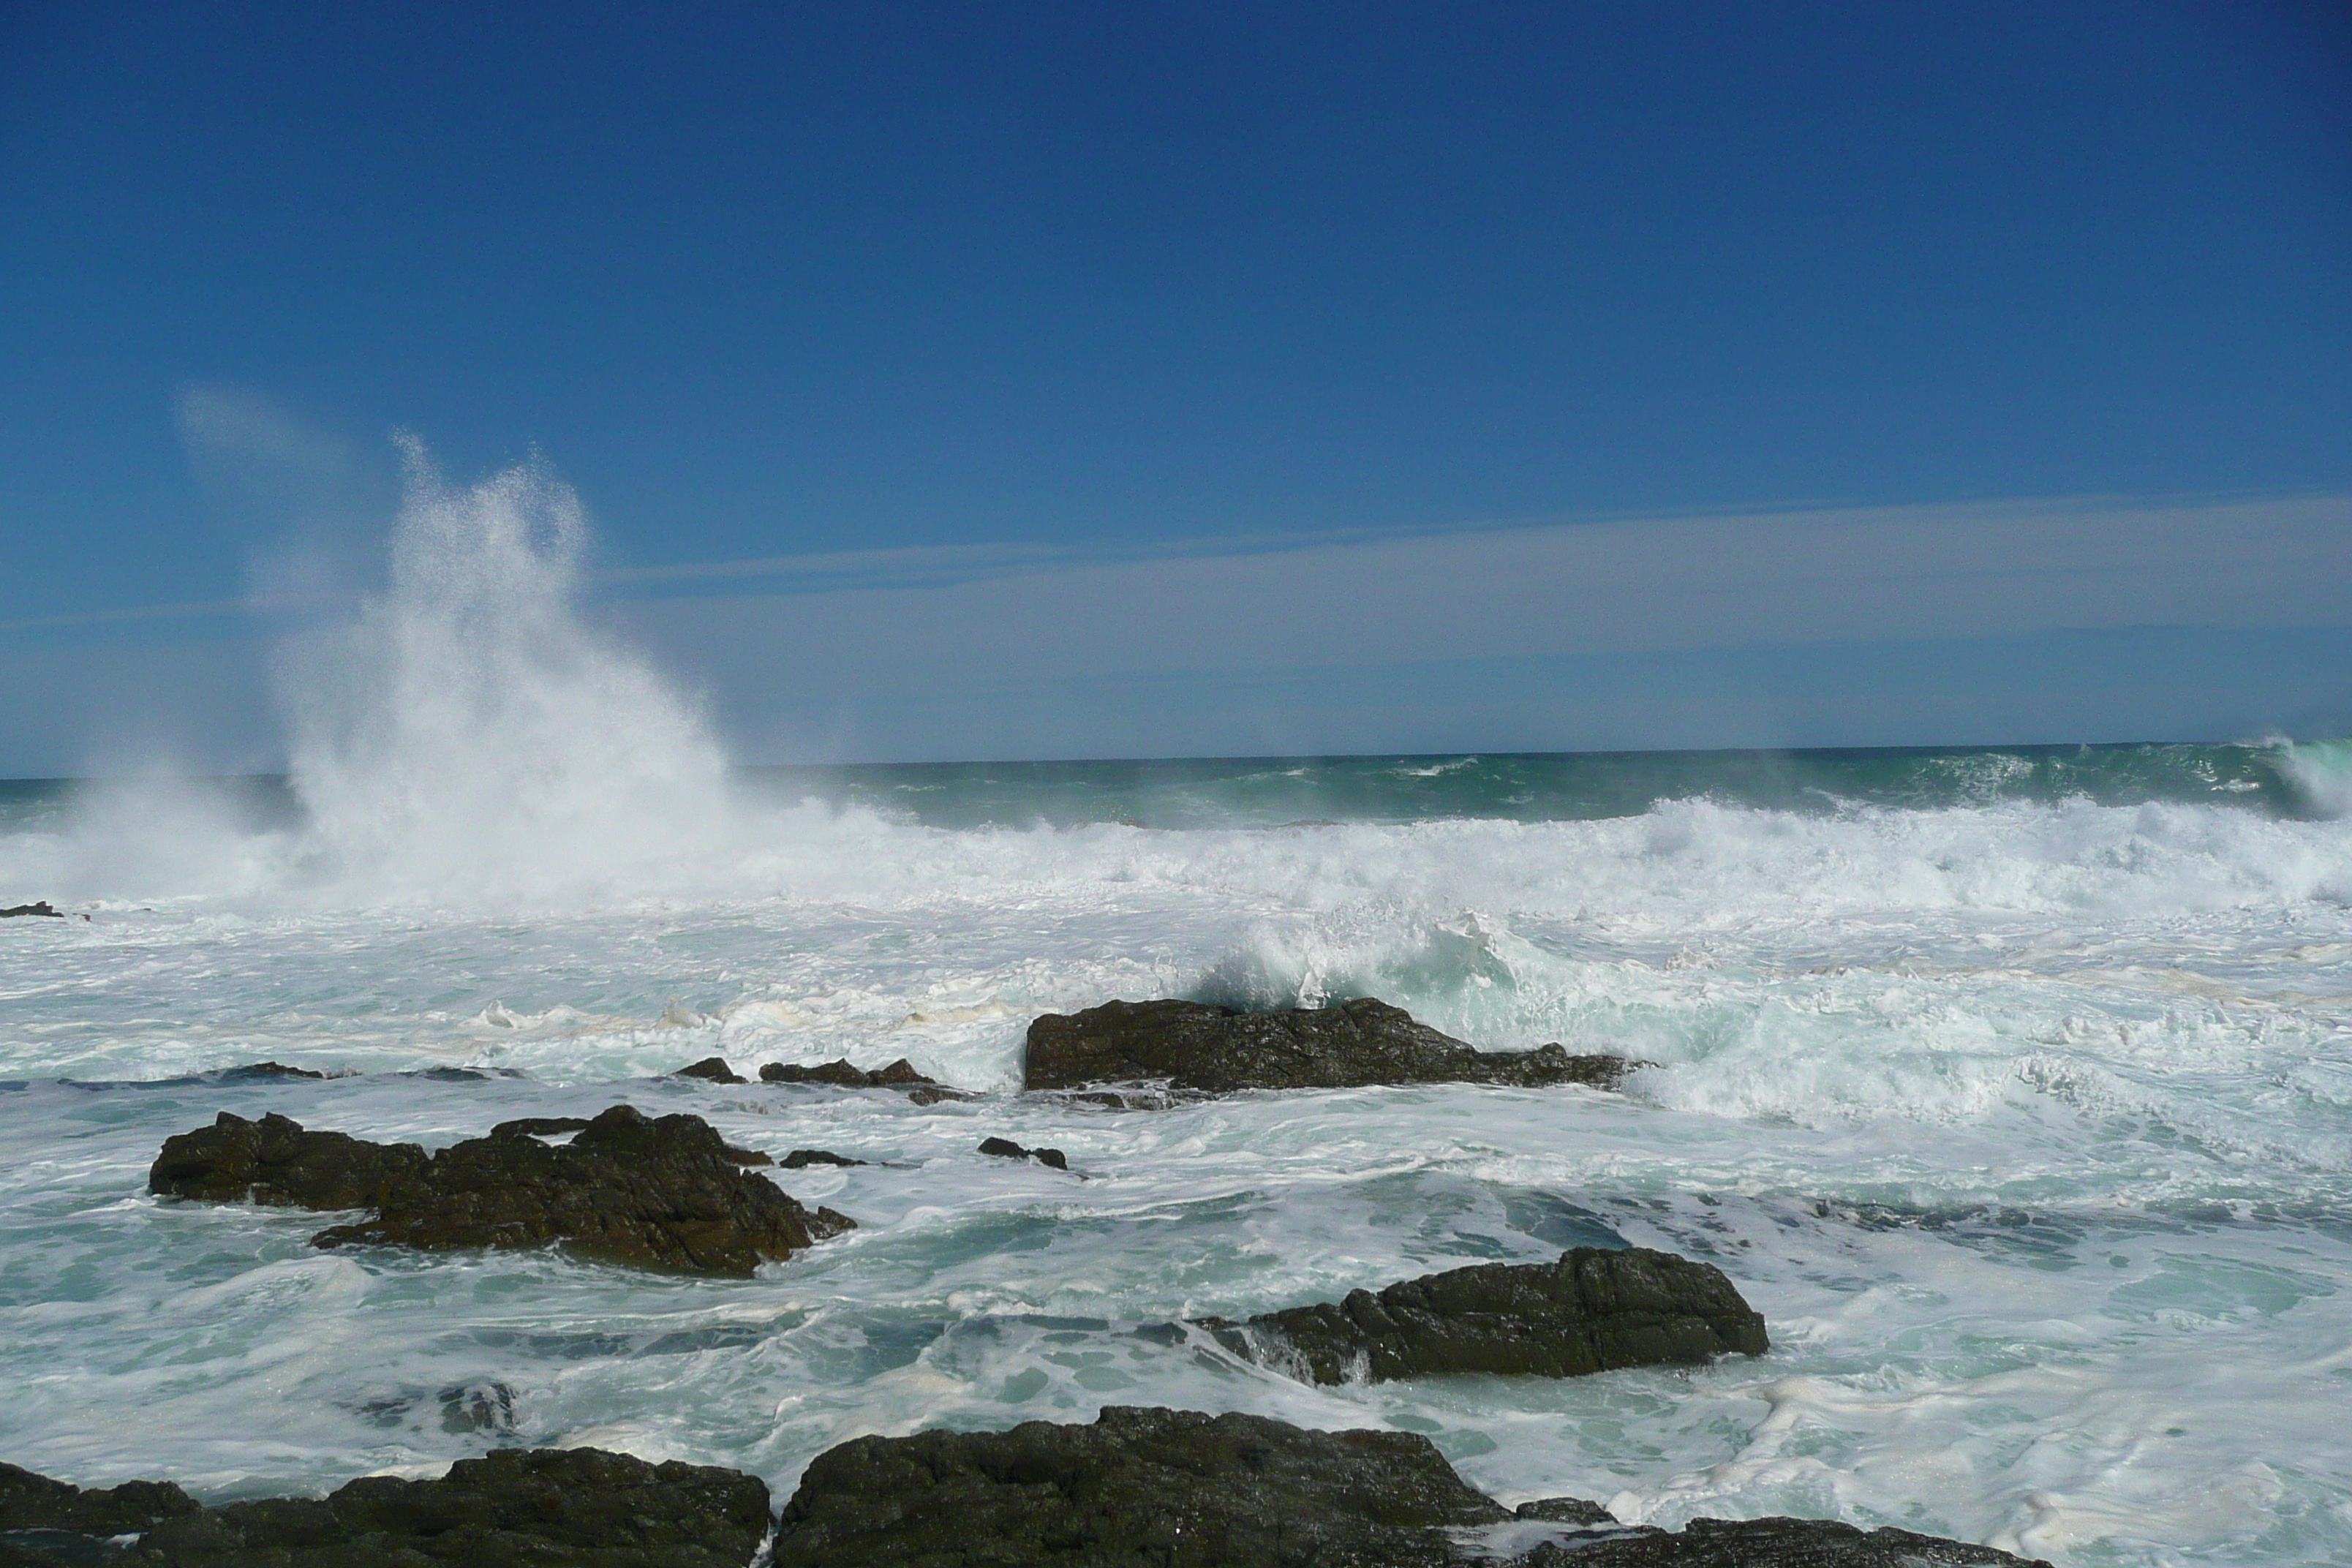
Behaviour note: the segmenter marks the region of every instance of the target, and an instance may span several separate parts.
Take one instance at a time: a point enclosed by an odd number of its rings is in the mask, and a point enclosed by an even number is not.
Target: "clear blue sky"
[[[288,532],[381,526],[396,426],[415,430],[460,477],[540,450],[589,505],[612,566],[645,569],[846,551],[983,545],[1160,558],[1235,538],[1816,506],[1927,507],[2003,499],[2352,496],[2352,6],[2259,5],[1160,6],[50,5],[16,1],[0,20],[0,773],[83,765],[77,732],[160,681],[200,681],[236,741],[214,761],[268,760],[252,616],[57,619],[240,597]],[[1214,731],[1106,729],[1044,687],[999,691],[926,741],[890,714],[905,686],[759,717],[738,685],[790,681],[793,649],[750,640],[719,658],[635,621],[715,700],[746,754],[1223,749]],[[2147,636],[2238,639],[2184,666],[2241,671],[2204,709],[2127,710],[2169,725],[2323,724],[2352,704],[2346,615],[2200,620],[2191,607]],[[1267,734],[1346,745],[1639,742],[1648,731],[1539,718],[1573,670],[1520,675],[1528,700],[1474,734],[1324,721],[1383,699],[1358,657],[1355,699],[1294,689]],[[1789,740],[2055,739],[2106,722],[2088,695],[2063,713],[2015,706],[1854,728],[1780,720]],[[310,479],[257,487],[208,469],[188,410],[250,414]],[[1796,684],[1936,658],[1881,627]],[[1606,675],[1690,693],[1762,668],[1719,662]],[[718,574],[657,590],[800,595],[831,587]],[[1066,723],[991,731],[986,702],[1066,703]],[[2126,636],[2117,620],[2056,617],[2000,637]],[[1446,647],[1395,661],[1442,709]],[[1695,721],[1657,743],[1771,737]],[[1810,647],[1799,626],[1742,646]]]

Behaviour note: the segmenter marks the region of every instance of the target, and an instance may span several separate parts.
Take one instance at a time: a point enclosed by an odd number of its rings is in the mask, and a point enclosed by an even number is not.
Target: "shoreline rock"
[[[64,919],[64,914],[45,900],[31,903],[0,909],[0,919],[19,918],[47,918]]]
[[[949,1088],[917,1070],[906,1058],[899,1058],[878,1069],[861,1069],[845,1058],[812,1066],[772,1062],[759,1068],[760,1080],[766,1083],[814,1084],[850,1089],[879,1088],[898,1090],[916,1105],[927,1105],[947,1100],[968,1100],[977,1097]]]
[[[78,1563],[165,1568],[395,1568],[402,1564],[576,1564],[596,1568],[744,1568],[771,1525],[771,1495],[762,1480],[730,1469],[671,1462],[656,1465],[627,1455],[583,1449],[502,1450],[457,1463],[439,1480],[414,1481],[379,1476],[352,1479],[323,1499],[272,1499],[204,1509],[171,1483],[133,1482],[102,1491],[86,1491],[8,1466],[0,1466],[0,1563]]]
[[[1632,1367],[1702,1363],[1726,1353],[1764,1354],[1769,1348],[1766,1324],[1719,1268],[1653,1249],[1578,1247],[1549,1264],[1481,1264],[1349,1294],[1343,1300],[1257,1314],[1244,1321],[1201,1320],[1223,1345],[1245,1358],[1320,1384],[1465,1373],[1567,1377]]]
[[[340,1133],[310,1131],[277,1114],[254,1122],[223,1111],[213,1126],[169,1138],[150,1172],[149,1190],[160,1195],[327,1209],[374,1208],[373,1219],[331,1227],[312,1237],[313,1246],[400,1245],[425,1251],[528,1248],[553,1244],[582,1258],[678,1272],[748,1278],[761,1261],[780,1261],[856,1224],[830,1208],[809,1209],[742,1165],[771,1163],[765,1153],[730,1147],[701,1118],[683,1114],[652,1118],[621,1104],[592,1119],[533,1118],[501,1123],[487,1137],[467,1140],[429,1156],[417,1144],[374,1144]],[[557,1146],[540,1140],[564,1133],[572,1142]]]
[[[1320,1008],[1255,1013],[1183,1000],[1115,1001],[1072,1015],[1043,1015],[1030,1024],[1024,1058],[1024,1088],[1030,1089],[1073,1089],[1114,1083],[1164,1082],[1172,1088],[1216,1095],[1249,1089],[1329,1089],[1444,1082],[1469,1082],[1524,1087],[1578,1084],[1611,1089],[1634,1064],[1613,1055],[1573,1056],[1556,1044],[1519,1052],[1485,1052],[1412,1019],[1405,1011],[1371,998],[1358,998]]]
[[[772,1568],[947,1568],[982,1561],[1001,1568],[1101,1568],[1147,1563],[1157,1568],[1465,1568],[1483,1561],[1492,1568],[1887,1568],[2022,1563],[1998,1550],[1885,1529],[1869,1532],[1825,1520],[1697,1521],[1679,1532],[1620,1525],[1598,1504],[1559,1497],[1507,1509],[1465,1484],[1426,1436],[1391,1431],[1313,1431],[1260,1416],[1110,1405],[1090,1426],[1030,1422],[999,1433],[921,1432],[910,1436],[855,1438],[817,1457],[783,1508],[772,1549]],[[1554,1524],[1554,1536],[1507,1556],[1482,1551],[1504,1527]]]
[[[669,1076],[701,1079],[723,1085],[743,1085],[751,1080],[734,1072],[724,1058],[713,1056],[677,1069]]]

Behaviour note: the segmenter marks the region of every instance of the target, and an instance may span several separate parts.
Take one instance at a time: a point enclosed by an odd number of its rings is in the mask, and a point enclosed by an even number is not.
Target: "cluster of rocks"
[[[203,1509],[174,1486],[139,1482],[91,1491],[0,1466],[0,1565],[82,1563],[98,1568],[422,1568],[539,1563],[569,1568],[742,1568],[765,1537],[772,1568],[1465,1568],[1481,1561],[1494,1568],[1935,1568],[2023,1563],[2010,1553],[1906,1531],[1805,1520],[1699,1521],[1678,1531],[1621,1525],[1599,1504],[1562,1497],[1507,1508],[1465,1483],[1425,1436],[1389,1431],[1312,1431],[1262,1416],[1109,1406],[1091,1424],[1024,1423],[1007,1431],[855,1438],[817,1457],[777,1517],[761,1480],[727,1469],[642,1460],[593,1449],[505,1451],[458,1463],[439,1481],[363,1478],[320,1500],[278,1500]]]
[[[765,1083],[812,1084],[851,1089],[887,1089],[901,1091],[911,1102],[921,1105],[975,1098],[942,1085],[918,1070],[903,1057],[878,1069],[861,1069],[845,1058],[813,1066],[771,1062],[759,1068],[759,1080]],[[723,1058],[710,1057],[678,1069],[673,1076],[697,1079],[727,1085],[740,1085],[751,1081],[735,1072]]]
[[[510,1121],[429,1156],[418,1144],[377,1144],[336,1132],[310,1131],[283,1115],[251,1121],[223,1111],[213,1125],[169,1139],[150,1171],[149,1190],[162,1195],[218,1202],[245,1201],[322,1210],[374,1208],[373,1218],[328,1228],[313,1238],[314,1245],[394,1244],[427,1250],[558,1247],[584,1258],[691,1273],[747,1278],[761,1261],[779,1260],[855,1226],[851,1219],[826,1207],[810,1210],[743,1166],[771,1163],[765,1154],[732,1148],[701,1118],[685,1114],[650,1118],[623,1104],[591,1119],[552,1118]]]
[[[1079,1089],[1099,1085],[1150,1082],[1200,1093],[1221,1094],[1250,1089],[1328,1089],[1454,1082],[1535,1087],[1566,1084],[1613,1089],[1635,1064],[1611,1055],[1572,1055],[1557,1043],[1518,1052],[1486,1052],[1418,1022],[1403,1010],[1369,997],[1327,1006],[1251,1013],[1185,1000],[1115,1001],[1072,1015],[1044,1015],[1027,1031],[1023,1082],[1028,1089]]]
[[[64,918],[63,913],[55,908],[47,900],[39,900],[33,903],[0,908],[0,919],[30,917],[37,918]]]

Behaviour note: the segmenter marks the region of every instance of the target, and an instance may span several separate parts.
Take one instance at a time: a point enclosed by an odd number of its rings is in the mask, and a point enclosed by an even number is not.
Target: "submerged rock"
[[[1349,1294],[1342,1300],[1259,1314],[1242,1324],[1209,1319],[1206,1325],[1235,1352],[1320,1384],[1459,1373],[1574,1376],[1619,1368],[1702,1363],[1727,1352],[1762,1354],[1769,1348],[1765,1324],[1719,1268],[1654,1250],[1578,1247],[1549,1264],[1477,1265]]]
[[[1111,1406],[1089,1426],[1031,1422],[1000,1433],[922,1432],[910,1436],[856,1438],[816,1458],[783,1510],[772,1548],[773,1568],[1931,1568],[2021,1562],[1995,1550],[1895,1531],[1868,1532],[1818,1521],[1696,1521],[1681,1532],[1619,1526],[1602,1507],[1573,1499],[1549,1499],[1511,1511],[1464,1483],[1425,1436],[1384,1431],[1318,1432],[1253,1415]],[[1559,1527],[1528,1548],[1526,1525]]]
[[[826,1150],[803,1148],[791,1151],[780,1163],[782,1167],[787,1169],[801,1169],[814,1165],[828,1165],[845,1167],[861,1166],[866,1164],[866,1161],[843,1156]]]
[[[1417,1022],[1402,1010],[1369,997],[1318,1008],[1255,1013],[1181,1000],[1112,1002],[1069,1016],[1045,1015],[1033,1021],[1027,1036],[1024,1087],[1032,1089],[1067,1089],[1105,1083],[1160,1081],[1179,1089],[1215,1094],[1255,1089],[1339,1088],[1456,1081],[1522,1086],[1571,1083],[1613,1089],[1632,1065],[1622,1058],[1602,1055],[1573,1056],[1556,1044],[1521,1052],[1485,1052]]]
[[[218,1202],[250,1201],[260,1205],[328,1210],[373,1207],[383,1204],[396,1188],[420,1180],[430,1158],[421,1146],[413,1143],[380,1144],[333,1132],[307,1131],[289,1118],[273,1112],[253,1121],[224,1110],[213,1125],[168,1138],[150,1170],[149,1191],[160,1195]]]
[[[735,1072],[723,1058],[714,1056],[677,1069],[671,1076],[702,1079],[724,1085],[740,1085],[751,1081]]]
[[[770,1527],[770,1497],[764,1482],[736,1471],[583,1449],[503,1451],[456,1463],[443,1479],[423,1482],[373,1476],[350,1482],[323,1500],[277,1499],[202,1510],[175,1487],[137,1483],[98,1494],[0,1466],[0,1552],[14,1538],[21,1562],[189,1568],[424,1568],[430,1563],[487,1568],[522,1563],[597,1568],[742,1568]],[[40,1484],[19,1500],[15,1478]],[[143,1486],[149,1492],[125,1504],[119,1496]],[[117,1544],[107,1540],[134,1532],[137,1542]]]
[[[245,1199],[316,1208],[376,1207],[375,1218],[320,1232],[313,1245],[392,1244],[428,1250],[531,1247],[554,1244],[581,1258],[647,1268],[739,1277],[855,1226],[852,1220],[828,1208],[807,1209],[770,1183],[738,1167],[769,1162],[765,1153],[732,1148],[702,1119],[686,1114],[650,1118],[624,1104],[592,1119],[541,1118],[502,1123],[488,1137],[465,1141],[429,1157],[416,1144],[380,1145],[336,1133],[310,1132],[280,1115],[252,1123],[224,1112],[215,1126],[169,1139],[150,1174],[150,1189],[161,1194],[225,1201]],[[561,1147],[540,1140],[564,1132],[574,1136]]]
[[[978,1152],[993,1157],[1021,1160],[1033,1160],[1053,1169],[1065,1171],[1068,1169],[1066,1158],[1060,1150],[1050,1148],[1028,1149],[1008,1139],[991,1136],[978,1146]]]

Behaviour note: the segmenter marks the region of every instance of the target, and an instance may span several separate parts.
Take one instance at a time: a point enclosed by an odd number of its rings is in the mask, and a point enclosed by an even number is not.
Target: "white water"
[[[1688,802],[1597,823],[957,831],[735,798],[690,706],[575,616],[579,515],[568,494],[531,471],[452,491],[419,470],[385,597],[342,636],[289,653],[307,827],[239,828],[196,801],[118,794],[48,827],[0,836],[0,889],[37,889],[96,917],[0,926],[0,1458],[82,1481],[168,1475],[212,1497],[323,1488],[371,1468],[433,1470],[490,1442],[592,1443],[752,1468],[783,1489],[813,1454],[856,1433],[1087,1417],[1102,1402],[1161,1403],[1428,1432],[1473,1481],[1507,1499],[1575,1492],[1647,1521],[1790,1511],[1908,1524],[2080,1564],[2343,1563],[2352,1544],[2352,826],[2211,805],[1996,805],[1800,816]],[[313,1215],[154,1204],[142,1175],[161,1139],[226,1109],[438,1144],[514,1115],[589,1110],[622,1100],[707,1114],[738,1142],[829,1148],[887,1164],[783,1173],[788,1191],[851,1212],[861,1230],[744,1283],[654,1279],[534,1255],[437,1258],[310,1251]],[[1551,1384],[1476,1378],[1315,1391],[1139,1326],[1291,1304],[1473,1259],[1536,1258],[1609,1234],[1719,1261],[1771,1323],[1771,1356]],[[1027,1018],[1119,995],[1192,994],[1265,1003],[1377,993],[1478,1044],[1620,1050],[1652,1061],[1625,1095],[1439,1089],[1242,1098],[1161,1112],[1111,1114],[1012,1095]],[[923,1110],[893,1096],[650,1079],[714,1051],[735,1061],[909,1058],[985,1099]],[[496,1380],[513,1391],[512,1433],[446,1430],[441,1392]],[[365,1076],[289,1085],[160,1080],[263,1058]],[[1065,1148],[1075,1176],[977,1157],[989,1133]],[[459,1063],[529,1075],[467,1083],[400,1075]]]

